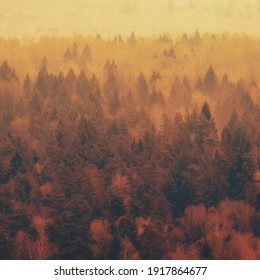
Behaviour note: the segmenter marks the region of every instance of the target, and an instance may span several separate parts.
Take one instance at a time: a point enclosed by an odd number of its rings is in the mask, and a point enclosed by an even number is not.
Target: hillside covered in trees
[[[86,38],[80,35],[69,38],[61,37],[43,37],[37,41],[26,39],[0,39],[0,259],[260,259],[260,152],[260,41],[251,37],[210,34],[201,35],[197,32],[191,36],[185,35],[174,38],[165,34],[155,39],[138,37],[133,33],[126,38],[119,35],[112,39],[104,39],[100,36]]]

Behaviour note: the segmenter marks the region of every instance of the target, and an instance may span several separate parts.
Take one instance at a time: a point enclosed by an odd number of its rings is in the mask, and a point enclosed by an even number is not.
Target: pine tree
[[[26,97],[29,98],[27,97],[31,96],[33,84],[32,83],[30,76],[27,74],[24,80],[23,86],[23,90]]]
[[[251,199],[254,192],[253,179],[255,171],[255,166],[251,151],[251,145],[247,136],[247,132],[243,127],[240,120],[239,120],[236,112],[234,112],[225,128],[223,129],[221,143],[222,150],[226,161],[228,173],[228,183],[229,185],[228,194],[231,199]]]
[[[92,53],[90,48],[88,44],[86,44],[82,52],[82,54],[81,58],[82,58],[84,62],[90,62],[92,59]]]
[[[17,81],[18,79],[16,75],[15,70],[11,68],[6,60],[4,61],[3,62],[0,67],[0,80],[5,81],[9,81],[13,80]]]
[[[68,61],[73,59],[73,58],[70,48],[67,48],[67,49],[64,54],[63,57],[65,61]]]
[[[84,71],[81,71],[78,77],[76,82],[76,86],[77,92],[80,97],[84,99],[86,99],[88,94],[89,94],[90,89],[89,82],[86,76]]]
[[[40,69],[37,76],[36,83],[36,87],[38,91],[41,95],[41,96],[45,97],[49,95],[50,78],[48,73],[47,66],[47,58],[45,57],[43,57]]]
[[[213,66],[210,66],[206,74],[205,75],[203,83],[204,83],[204,87],[206,91],[211,92],[216,89],[218,85],[218,81],[214,71],[212,67]]]
[[[134,32],[132,31],[129,38],[128,37],[128,41],[130,45],[130,46],[134,46],[136,43],[136,37]]]
[[[95,137],[95,130],[92,124],[88,121],[87,121],[85,117],[81,117],[81,118],[78,124],[78,134],[80,145],[83,146],[85,145],[89,147],[94,143]]]
[[[139,101],[142,106],[144,106],[146,104],[149,97],[149,90],[148,85],[144,76],[142,72],[141,72],[137,79],[137,84],[136,88]]]
[[[202,109],[202,113],[205,118],[209,121],[210,121],[212,117],[211,114],[208,103],[206,101],[203,105]]]
[[[109,110],[109,111],[112,116],[116,115],[117,112],[120,108],[121,107],[121,103],[118,95],[117,92],[115,92],[113,97],[110,99]]]
[[[104,70],[105,80],[103,88],[105,97],[109,97],[114,94],[115,91],[117,91],[117,86],[118,88],[117,81],[117,66],[114,61],[110,62],[111,61],[107,60],[105,65],[104,66]]]

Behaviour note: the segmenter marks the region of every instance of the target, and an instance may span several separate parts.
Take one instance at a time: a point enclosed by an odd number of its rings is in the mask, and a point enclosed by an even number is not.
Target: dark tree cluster
[[[157,71],[152,72],[150,82],[142,72],[136,77],[135,88],[130,91],[124,90],[116,62],[107,60],[104,66],[104,79],[100,80],[94,75],[88,75],[82,71],[77,74],[73,70],[55,75],[48,72],[46,57],[35,79],[27,75],[22,83],[18,80],[14,71],[5,61],[0,68],[0,221],[0,259],[232,259],[259,259],[260,214],[259,195],[255,179],[258,169],[257,163],[260,131],[260,107],[252,101],[247,91],[250,85],[231,84],[226,75],[221,81],[211,66],[203,78],[199,78],[196,84],[191,83],[188,77],[174,77],[170,93],[163,93],[156,85],[157,80],[163,80],[164,76]],[[214,100],[217,107],[216,114],[212,113],[210,103],[205,101],[200,105],[192,103],[193,94],[199,89],[205,99]],[[77,46],[73,45],[64,55],[65,60],[78,58]],[[92,59],[90,50],[87,45],[82,54],[86,60]],[[154,110],[161,112],[159,125],[154,122]],[[165,51],[166,56],[175,56],[173,49]],[[217,129],[216,123],[226,122],[221,130]],[[136,41],[133,33],[129,39],[132,44]],[[220,103],[219,94],[223,97]],[[200,39],[197,34],[196,43]]]

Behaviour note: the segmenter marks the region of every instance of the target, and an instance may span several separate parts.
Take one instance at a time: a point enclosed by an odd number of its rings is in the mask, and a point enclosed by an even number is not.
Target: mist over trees
[[[176,39],[163,35],[154,39],[137,37],[133,31],[127,38],[117,35],[114,39],[88,38],[78,35],[72,38],[43,37],[38,41],[19,41],[15,39],[0,39],[0,247],[0,259],[260,259],[260,198],[259,185],[260,107],[259,70],[256,64],[260,62],[255,53],[260,50],[259,42],[252,38],[224,35],[200,35],[198,31],[192,36],[185,35]]]

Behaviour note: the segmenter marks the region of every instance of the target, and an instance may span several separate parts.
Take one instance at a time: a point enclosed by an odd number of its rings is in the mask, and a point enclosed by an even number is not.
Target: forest
[[[190,35],[173,36],[166,34],[156,37],[141,37],[132,32],[127,38],[117,34],[114,38],[104,38],[100,35],[85,37],[79,33],[69,37],[44,36],[38,39],[0,38],[0,259],[39,259],[98,259],[260,259],[260,43],[259,39],[243,35],[215,34],[201,34],[197,31]]]

